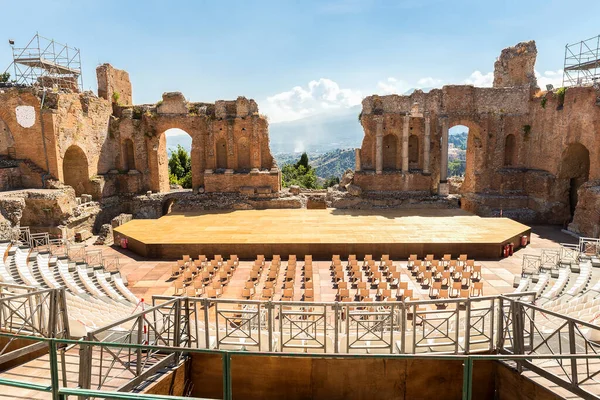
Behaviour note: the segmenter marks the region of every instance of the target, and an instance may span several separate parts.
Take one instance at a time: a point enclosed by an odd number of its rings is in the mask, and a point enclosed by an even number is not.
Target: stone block
[[[92,233],[88,230],[81,230],[75,233],[75,240],[78,242],[82,242],[87,240],[92,237]]]
[[[362,194],[362,190],[360,186],[352,184],[348,184],[346,187],[347,192],[353,196],[359,196]]]
[[[244,195],[251,196],[255,194],[255,189],[252,187],[245,186],[240,188],[239,192]]]
[[[157,114],[188,114],[187,102],[185,98],[182,93],[178,92],[168,92],[162,94],[162,103],[159,104],[157,108]]]
[[[289,189],[291,194],[295,195],[299,195],[301,190],[299,186],[297,185],[291,185]]]
[[[261,187],[257,187],[256,189],[256,192],[259,194],[268,194],[272,193],[271,187],[265,186]]]
[[[440,183],[438,189],[438,194],[441,196],[448,196],[450,193],[450,187],[448,183],[446,182],[444,183]]]
[[[127,222],[131,221],[133,218],[132,214],[128,214],[122,213],[116,217],[111,220],[111,225],[114,229],[115,228],[124,224]]]

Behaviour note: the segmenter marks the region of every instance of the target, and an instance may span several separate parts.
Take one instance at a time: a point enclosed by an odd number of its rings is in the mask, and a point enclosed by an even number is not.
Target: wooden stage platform
[[[299,258],[311,253],[315,259],[330,259],[334,253],[346,258],[348,254],[372,254],[377,257],[385,253],[396,259],[407,258],[409,254],[418,254],[421,258],[430,253],[440,257],[447,252],[456,256],[460,253],[466,253],[470,257],[491,259],[500,257],[503,244],[512,242],[519,248],[521,235],[530,236],[530,227],[506,218],[482,218],[459,209],[367,210],[345,210],[269,209],[263,210],[210,211],[192,213],[170,214],[154,220],[136,219],[115,229],[115,239],[128,238],[128,248],[140,255],[155,259],[175,259],[187,254],[196,257],[200,254],[211,256],[215,254],[226,256],[234,254],[243,259],[254,259],[258,253],[269,257],[277,253],[285,259],[288,254],[296,254]]]

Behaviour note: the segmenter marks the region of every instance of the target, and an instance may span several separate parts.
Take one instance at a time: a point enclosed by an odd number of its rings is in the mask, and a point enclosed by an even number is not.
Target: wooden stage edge
[[[430,253],[440,258],[444,253],[456,257],[461,253],[480,260],[501,258],[504,244],[513,243],[515,250],[521,247],[521,236],[527,236],[529,242],[532,228],[506,218],[482,218],[460,210],[439,210],[439,217],[432,214],[432,210],[422,211],[428,215],[424,217],[419,214],[420,210],[401,211],[391,210],[367,211],[362,214],[365,229],[356,229],[356,211],[324,210],[277,210],[278,214],[270,210],[246,210],[223,213],[210,212],[170,215],[154,220],[135,220],[115,229],[115,244],[122,238],[127,238],[129,250],[148,259],[167,260],[177,259],[186,254],[196,258],[200,253],[210,258],[217,253],[225,257],[235,253],[241,260],[253,260],[259,253],[270,259],[274,253],[280,255],[285,260],[289,254],[294,254],[300,259],[309,253],[316,260],[330,260],[333,253],[342,257],[355,254],[360,258],[369,253],[378,258],[388,253],[393,260],[407,259],[411,253],[422,257]],[[261,217],[275,225],[286,226],[285,232],[262,227],[262,234],[255,234],[252,229],[248,230],[246,225],[256,223]],[[440,234],[432,236],[430,230],[419,236],[419,218],[426,219],[427,229],[438,229]],[[353,225],[344,230],[347,216],[352,216]]]

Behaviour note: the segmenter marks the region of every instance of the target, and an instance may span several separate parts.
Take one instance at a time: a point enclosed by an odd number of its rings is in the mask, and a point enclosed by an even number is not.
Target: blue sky
[[[410,88],[469,82],[478,85],[489,85],[494,62],[502,48],[530,39],[536,40],[538,49],[537,69],[543,82],[560,82],[565,44],[600,34],[594,16],[600,13],[600,1],[580,0],[576,6],[563,1],[545,0],[467,1],[417,0],[409,1],[343,0],[249,1],[136,1],[32,0],[25,3],[5,1],[0,29],[0,69],[7,67],[12,59],[6,39],[13,38],[22,46],[36,32],[80,48],[82,52],[85,88],[95,90],[95,66],[106,61],[130,72],[135,103],[157,102],[164,91],[181,91],[191,101],[210,101],[235,98],[240,94],[256,99],[262,112],[267,113],[273,122],[291,120],[319,113],[346,109],[359,103],[361,98],[372,93],[402,93]],[[571,6],[585,12],[568,11]]]

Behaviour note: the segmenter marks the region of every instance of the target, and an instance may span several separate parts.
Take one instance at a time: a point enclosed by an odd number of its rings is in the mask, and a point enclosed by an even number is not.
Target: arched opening
[[[469,140],[469,128],[464,125],[455,125],[449,129],[448,144],[448,167],[447,176],[450,178],[464,178],[467,167],[467,147]]]
[[[514,134],[510,134],[505,138],[504,159],[504,166],[516,166],[516,140]]]
[[[409,148],[409,169],[419,169],[419,141],[418,136],[414,134],[409,136],[408,146]]]
[[[85,193],[88,186],[89,179],[88,160],[83,150],[78,145],[71,145],[65,153],[63,161],[63,180],[65,184],[73,187],[77,196]]]
[[[130,139],[125,139],[123,146],[123,154],[124,164],[123,166],[125,171],[136,169],[135,162],[135,158],[133,141]]]
[[[374,141],[371,135],[365,135],[361,146],[361,150],[360,161],[362,170],[371,170],[375,169],[375,150]]]
[[[223,138],[222,138],[217,141],[216,146],[216,168],[219,169],[226,169],[228,168],[227,161],[227,144],[225,139]]]
[[[579,143],[574,143],[569,145],[563,154],[559,178],[564,179],[567,186],[566,195],[569,206],[570,220],[572,220],[578,201],[578,189],[589,179],[590,159],[588,149],[583,145]]]
[[[14,148],[15,143],[12,134],[7,125],[1,118],[0,121],[0,154],[4,154],[9,155],[9,148]]]
[[[251,166],[251,154],[249,140],[245,137],[243,137],[238,140],[237,146],[238,164],[238,170],[246,171],[250,170]]]
[[[174,202],[175,204],[175,199],[169,199],[165,201],[162,206],[162,216],[164,216],[171,213]]]
[[[388,134],[383,137],[383,170],[395,170],[396,168],[397,144],[397,140],[396,136],[392,134]]]
[[[165,157],[167,162],[161,163],[159,160],[159,166],[164,169],[171,189],[177,189],[181,188],[188,189],[192,189],[192,165],[191,161],[192,137],[184,130],[176,128],[165,130],[164,136],[166,141],[165,149],[159,148],[160,156]]]

